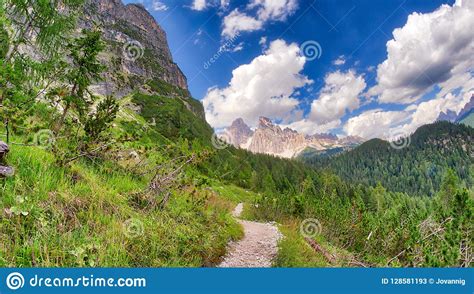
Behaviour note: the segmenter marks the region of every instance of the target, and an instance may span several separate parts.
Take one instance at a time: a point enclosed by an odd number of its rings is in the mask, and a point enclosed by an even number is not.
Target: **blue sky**
[[[227,126],[234,119],[241,117],[251,126],[255,126],[260,115],[268,116],[276,122],[305,133],[331,132],[343,135],[356,135],[366,137],[386,137],[414,131],[419,125],[433,121],[443,111],[450,109],[458,112],[473,92],[473,60],[474,37],[472,33],[474,14],[473,1],[399,0],[376,1],[360,0],[181,0],[145,0],[141,1],[167,33],[173,58],[187,76],[190,90],[195,98],[203,101],[208,122],[217,129]]]

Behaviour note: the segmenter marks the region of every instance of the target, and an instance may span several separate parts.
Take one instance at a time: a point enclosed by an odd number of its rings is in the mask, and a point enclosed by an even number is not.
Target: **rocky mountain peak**
[[[338,136],[334,134],[328,133],[322,133],[318,134],[315,134],[311,136],[307,136],[310,138],[326,140],[334,140],[334,141],[338,140]]]
[[[247,143],[249,139],[253,134],[253,132],[250,127],[246,124],[242,118],[237,118],[239,119],[234,120],[230,127],[226,129],[227,136],[229,141],[234,145],[238,147]]]
[[[260,117],[259,119],[259,123],[258,128],[264,129],[267,128],[274,128],[275,125],[272,122],[269,118],[264,117]]]
[[[296,134],[299,133],[295,130],[291,129],[287,127],[282,131],[285,133],[291,133]]]
[[[365,143],[365,139],[359,136],[345,136],[347,137],[340,138],[339,141],[340,142],[343,144],[348,145],[358,145],[363,143],[364,141]]]
[[[447,121],[454,122],[456,120],[457,116],[456,112],[452,110],[448,110],[445,112],[441,112],[438,117],[437,120],[440,121]]]
[[[454,111],[450,109],[446,110],[446,112],[441,112],[436,120],[437,121],[441,121],[458,122],[460,121],[474,109],[474,94],[472,95],[471,96],[470,101],[466,103],[459,113],[457,113]]]
[[[231,127],[232,128],[242,128],[246,129],[251,130],[249,126],[246,124],[242,118],[238,118],[232,122]]]
[[[471,96],[470,101],[465,105],[458,115],[458,118],[460,118],[462,117],[469,112],[474,108],[474,94],[472,95]]]
[[[237,147],[245,149],[255,153],[260,153],[273,155],[286,158],[291,158],[296,156],[308,148],[316,150],[324,150],[341,147],[345,148],[349,148],[360,143],[360,138],[352,137],[347,137],[340,139],[335,134],[318,134],[310,136],[306,136],[286,126],[282,131],[280,126],[274,123],[268,118],[260,116],[257,128],[253,132],[241,118],[235,120],[230,127],[226,129],[226,133],[228,141]]]

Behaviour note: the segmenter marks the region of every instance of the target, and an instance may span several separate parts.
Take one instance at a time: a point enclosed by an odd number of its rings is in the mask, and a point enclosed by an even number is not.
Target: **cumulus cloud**
[[[405,109],[398,111],[370,110],[348,120],[344,126],[344,131],[349,135],[357,135],[367,138],[381,137],[387,139],[394,133],[412,134],[420,126],[433,122],[438,118],[440,113],[450,110],[458,113],[469,100],[474,90],[474,80],[471,72],[474,67],[474,36],[468,28],[474,27],[474,1],[462,1],[458,0],[453,6],[443,5],[433,12],[424,14],[414,13],[409,16],[406,25],[393,31],[393,39],[387,42],[387,59],[377,67],[377,83],[367,94],[377,96],[378,103],[410,104]],[[420,98],[433,90],[435,85],[437,90],[435,97],[427,101],[419,102]]]
[[[325,85],[320,94],[318,99],[313,101],[311,107],[311,111],[309,118],[313,121],[320,124],[327,124],[333,121],[337,121],[345,115],[349,110],[349,112],[359,108],[360,104],[359,96],[366,87],[365,81],[363,77],[357,74],[352,70],[345,72],[338,71],[328,74],[325,78]]]
[[[347,135],[360,136],[367,139],[374,138],[386,138],[390,136],[391,131],[397,128],[408,119],[408,114],[404,111],[385,111],[381,109],[373,109],[375,110],[370,110],[349,119],[344,126],[344,130]]]
[[[224,18],[222,35],[228,38],[233,38],[241,32],[245,31],[246,32],[256,31],[261,29],[263,25],[262,21],[256,19],[246,14],[241,12],[237,8]]]
[[[367,111],[355,117],[349,119],[344,126],[344,131],[349,135],[355,135],[370,139],[376,137],[390,139],[392,133],[402,133],[408,135],[413,133],[420,126],[436,121],[440,113],[450,110],[459,113],[464,106],[469,102],[472,95],[474,94],[473,85],[470,85],[470,91],[464,92],[457,95],[449,93],[444,96],[437,96],[436,98],[416,104],[409,105],[404,110],[398,111],[384,111],[380,109]]]
[[[191,8],[192,9],[198,11],[203,11],[207,6],[206,0],[194,0],[192,5]]]
[[[257,13],[258,19],[263,21],[272,20],[284,21],[285,20],[297,10],[298,4],[298,0],[252,0],[249,5],[248,4],[249,9],[257,8],[258,9]]]
[[[453,6],[443,5],[432,13],[412,13],[403,27],[394,30],[393,39],[387,42],[387,59],[377,67],[377,85],[370,90],[370,95],[379,95],[378,100],[382,103],[400,103],[405,104],[415,102],[428,92],[436,85],[452,79],[457,79],[457,75],[463,75],[474,67],[474,35],[471,30],[474,26],[474,1],[467,1],[457,0]]]
[[[454,95],[449,93],[442,97],[437,98],[421,103],[415,107],[410,107],[405,110],[415,110],[411,115],[411,121],[403,126],[402,128],[405,133],[410,133],[414,132],[417,128],[425,124],[435,122],[441,112],[446,112],[449,110],[459,113],[464,106],[464,105],[468,103],[472,94],[474,94],[474,90],[470,92],[467,92],[462,95]]]
[[[287,127],[291,129],[295,130],[301,133],[311,135],[318,133],[325,133],[329,132],[334,129],[339,127],[342,123],[341,120],[334,120],[324,124],[317,123],[311,120],[304,118],[305,119],[298,120],[291,123],[282,125],[282,127]]]
[[[306,61],[304,57],[300,55],[300,50],[297,44],[288,44],[282,40],[276,40],[271,43],[268,50],[248,64],[242,65],[235,69],[229,85],[225,88],[210,88],[203,100],[207,120],[213,128],[221,128],[230,125],[236,118],[241,117],[252,126],[256,126],[259,116],[265,116],[275,120],[285,119],[294,111],[296,111],[299,101],[292,96],[297,89],[311,83],[307,77],[301,74]]]
[[[246,7],[247,12],[242,12],[238,9],[233,10],[231,13],[224,18],[222,35],[225,37],[230,38],[241,32],[249,32],[261,30],[267,22],[276,21],[284,21],[298,9],[298,0],[252,0]]]

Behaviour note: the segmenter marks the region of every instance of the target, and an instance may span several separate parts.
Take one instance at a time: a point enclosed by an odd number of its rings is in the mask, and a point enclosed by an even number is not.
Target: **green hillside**
[[[350,151],[339,156],[327,159],[312,158],[305,160],[310,164],[322,168],[327,168],[349,181],[374,186],[378,183],[392,191],[404,192],[414,195],[435,195],[439,190],[443,177],[449,169],[454,170],[458,177],[464,181],[468,187],[473,185],[473,160],[471,156],[473,151],[474,129],[460,124],[454,124],[447,122],[438,122],[433,124],[421,127],[410,137],[406,147],[399,149],[393,148],[388,142],[378,139],[373,139]]]

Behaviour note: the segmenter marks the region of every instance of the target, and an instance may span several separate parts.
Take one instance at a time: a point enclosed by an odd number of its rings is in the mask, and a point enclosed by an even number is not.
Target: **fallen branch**
[[[327,261],[332,264],[333,264],[336,262],[336,258],[331,254],[327,251],[314,240],[309,238],[305,237],[305,241],[316,251],[322,254]]]
[[[98,147],[92,150],[78,154],[78,155],[66,160],[64,163],[64,165],[66,165],[82,157],[86,156],[90,156],[92,152],[93,153],[99,151],[108,147],[111,145],[115,144],[117,142],[112,142],[105,144]]]

